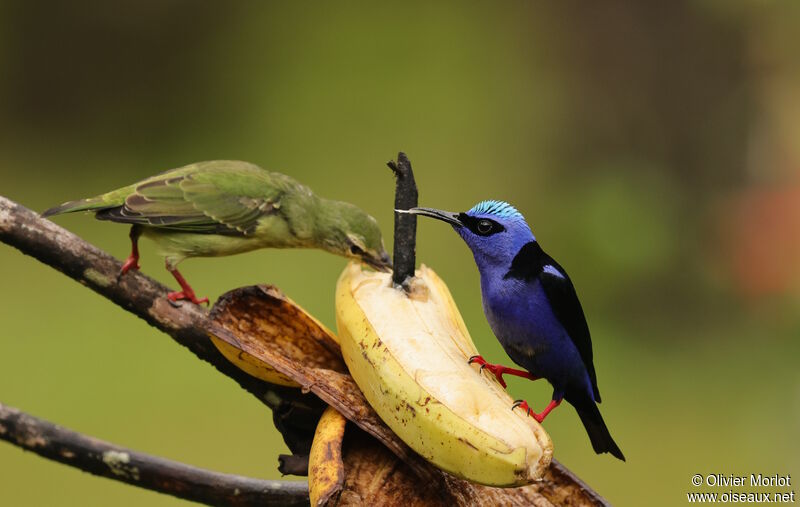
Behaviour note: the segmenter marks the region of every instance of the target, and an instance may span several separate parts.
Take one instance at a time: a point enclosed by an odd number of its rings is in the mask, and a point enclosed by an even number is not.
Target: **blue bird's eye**
[[[477,218],[464,213],[460,213],[458,218],[461,223],[472,232],[480,236],[488,236],[505,231],[505,227],[501,224],[489,218]]]

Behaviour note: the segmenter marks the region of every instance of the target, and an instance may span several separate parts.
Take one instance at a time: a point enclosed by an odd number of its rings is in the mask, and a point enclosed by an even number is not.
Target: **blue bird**
[[[469,361],[491,371],[505,388],[503,373],[533,379],[544,378],[551,384],[554,390],[551,402],[541,413],[534,413],[525,401],[517,400],[511,409],[519,407],[540,422],[564,399],[574,406],[588,434],[595,452],[599,454],[607,452],[624,461],[624,456],[608,431],[597,405],[601,400],[597,384],[589,329],[575,289],[565,270],[543,251],[521,213],[507,202],[488,200],[479,203],[467,212],[457,213],[419,207],[404,212],[434,218],[450,224],[471,249],[480,273],[483,309],[492,330],[511,359],[527,371],[487,363],[481,356],[474,356]]]

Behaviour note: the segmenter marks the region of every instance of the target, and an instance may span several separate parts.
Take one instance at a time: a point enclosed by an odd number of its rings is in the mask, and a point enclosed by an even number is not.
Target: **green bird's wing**
[[[97,218],[119,222],[143,225],[186,232],[244,235],[254,234],[260,218],[278,211],[284,194],[301,185],[281,174],[267,172],[252,164],[235,161],[211,161],[191,165],[169,171],[147,179],[136,185],[121,206],[97,212]]]

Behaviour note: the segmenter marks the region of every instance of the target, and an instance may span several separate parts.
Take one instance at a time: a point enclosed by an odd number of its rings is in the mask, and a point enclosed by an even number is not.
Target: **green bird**
[[[65,203],[41,213],[44,217],[78,211],[94,211],[97,219],[132,224],[130,234],[132,249],[120,272],[120,276],[132,269],[139,269],[138,238],[143,235],[155,241],[169,271],[181,286],[181,291],[167,294],[171,301],[186,299],[196,304],[209,302],[207,298],[198,299],[193,290],[176,268],[182,260],[192,257],[226,256],[262,248],[318,248],[345,257],[357,259],[378,270],[387,271],[391,269],[391,260],[384,247],[380,230],[375,219],[353,204],[318,197],[306,186],[283,174],[266,171],[255,165],[240,161],[205,161],[170,170],[122,188],[94,197]]]

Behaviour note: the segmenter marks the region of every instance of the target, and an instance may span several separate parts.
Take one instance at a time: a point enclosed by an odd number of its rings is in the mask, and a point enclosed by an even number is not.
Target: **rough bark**
[[[233,506],[297,506],[308,505],[308,485],[304,482],[275,481],[256,479],[211,471],[131,450],[63,428],[0,403],[0,438],[45,458],[60,462],[93,474],[180,498],[210,505]]]

